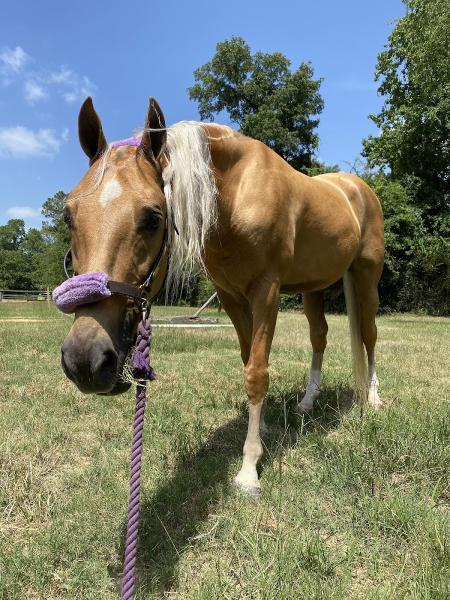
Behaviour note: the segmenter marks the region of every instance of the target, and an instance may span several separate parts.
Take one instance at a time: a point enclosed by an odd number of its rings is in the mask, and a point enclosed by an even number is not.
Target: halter
[[[159,291],[153,294],[150,299],[146,297],[151,289],[155,273],[159,267],[165,253],[170,257],[170,249],[168,243],[168,220],[166,215],[163,241],[157,256],[153,262],[143,283],[138,286],[133,284],[112,280],[106,273],[100,272],[89,273],[71,276],[69,272],[72,259],[72,252],[70,247],[64,257],[64,269],[67,279],[53,291],[53,300],[61,312],[70,313],[81,305],[92,303],[115,294],[129,297],[143,305],[151,303]]]

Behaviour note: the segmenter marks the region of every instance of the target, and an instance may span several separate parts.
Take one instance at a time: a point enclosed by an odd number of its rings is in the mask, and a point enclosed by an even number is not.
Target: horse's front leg
[[[253,319],[252,341],[249,358],[244,369],[245,386],[249,401],[249,418],[247,435],[244,446],[242,467],[235,479],[236,484],[247,493],[257,496],[261,490],[257,472],[257,464],[263,452],[260,436],[260,423],[266,395],[269,383],[268,360],[276,322],[279,297],[279,282],[275,279],[266,279],[253,288],[248,297],[252,311]]]

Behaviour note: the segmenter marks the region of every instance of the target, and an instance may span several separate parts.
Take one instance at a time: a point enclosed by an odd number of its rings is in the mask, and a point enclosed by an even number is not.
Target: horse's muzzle
[[[80,344],[75,338],[68,337],[62,346],[61,361],[63,369],[68,378],[72,380],[83,393],[118,393],[125,390],[127,386],[120,390],[117,389],[118,379],[119,359],[118,355],[113,346],[103,341],[94,341],[88,345]]]

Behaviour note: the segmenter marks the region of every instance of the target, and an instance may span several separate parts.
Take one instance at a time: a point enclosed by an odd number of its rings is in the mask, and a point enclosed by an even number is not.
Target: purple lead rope
[[[128,509],[128,516],[121,595],[122,600],[130,600],[134,599],[135,583],[135,572],[139,519],[140,479],[143,443],[144,414],[146,401],[146,389],[147,381],[154,380],[156,376],[149,362],[150,358],[151,340],[152,333],[150,320],[147,316],[148,304],[145,299],[141,299],[142,319],[138,326],[136,344],[132,362],[132,375],[137,381],[130,470],[130,487]],[[69,278],[53,291],[53,298],[57,307],[64,313],[73,313],[77,307],[102,300],[111,296],[110,281],[108,275],[103,272],[96,272],[83,274]],[[125,140],[114,145],[136,145],[129,140]]]
[[[146,400],[146,390],[147,380],[155,380],[155,374],[149,363],[152,330],[150,319],[144,316],[138,327],[136,346],[133,358],[133,376],[139,380],[136,389],[136,400],[134,416],[131,456],[127,529],[125,544],[125,551],[121,595],[122,600],[133,600],[135,591],[135,571],[140,511],[139,507],[140,493],[140,480],[143,442],[144,415]]]

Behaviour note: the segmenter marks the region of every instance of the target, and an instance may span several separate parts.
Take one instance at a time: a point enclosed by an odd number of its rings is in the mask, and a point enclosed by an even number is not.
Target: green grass
[[[138,598],[291,600],[296,599],[448,599],[449,566],[448,478],[450,319],[403,315],[379,318],[378,372],[382,395],[390,407],[379,414],[352,406],[350,349],[345,317],[329,316],[330,328],[321,399],[312,416],[299,420],[293,415],[296,402],[304,389],[310,354],[306,319],[301,314],[281,313],[271,356],[271,381],[268,415],[270,431],[261,468],[263,492],[259,503],[237,494],[231,482],[239,467],[246,426],[246,404],[238,346],[233,329],[179,330],[155,329],[153,364],[160,378],[150,386],[150,399],[146,416]],[[64,377],[59,365],[59,347],[72,321],[45,304],[0,304],[0,599],[116,599],[122,556],[127,497],[129,447],[134,393],[112,398],[81,395]],[[155,314],[191,314],[191,309],[156,309]],[[25,316],[42,321],[23,323],[7,320]]]

